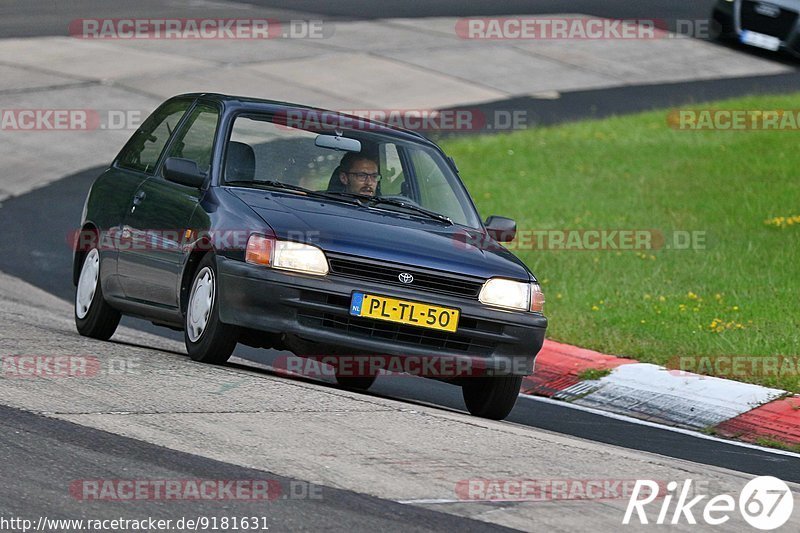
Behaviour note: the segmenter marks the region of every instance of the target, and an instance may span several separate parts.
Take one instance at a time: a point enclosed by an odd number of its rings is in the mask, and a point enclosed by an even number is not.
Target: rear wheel
[[[103,297],[100,279],[100,256],[97,248],[92,248],[84,257],[76,290],[74,313],[76,328],[80,335],[102,340],[108,340],[114,333],[117,328],[121,318],[121,314],[110,306]]]
[[[474,416],[497,420],[503,420],[510,412],[515,404],[521,388],[522,376],[502,376],[500,377],[491,377],[469,378],[467,382],[462,385],[462,394],[468,410]]]
[[[222,323],[219,318],[219,303],[216,265],[213,254],[207,254],[200,262],[194,275],[184,321],[184,331],[185,343],[189,356],[195,361],[213,364],[221,364],[226,362],[230,357],[237,343],[238,329],[234,326]]]

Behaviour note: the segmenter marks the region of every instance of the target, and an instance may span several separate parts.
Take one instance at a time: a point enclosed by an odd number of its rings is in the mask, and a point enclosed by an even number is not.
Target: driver
[[[367,196],[375,196],[378,184],[381,179],[377,162],[361,153],[349,152],[342,159],[339,166],[340,170],[339,175],[339,179],[345,187],[345,192]]]

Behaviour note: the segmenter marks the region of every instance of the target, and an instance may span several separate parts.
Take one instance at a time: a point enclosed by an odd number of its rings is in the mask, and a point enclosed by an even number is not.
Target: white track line
[[[749,443],[716,437],[691,430],[659,424],[652,422],[614,413],[608,412],[593,408],[582,406],[563,401],[555,400],[549,398],[520,394],[521,398],[570,408],[606,417],[639,425],[661,429],[699,438],[718,442],[731,445],[789,457],[800,458],[800,454],[784,450],[764,447]]]

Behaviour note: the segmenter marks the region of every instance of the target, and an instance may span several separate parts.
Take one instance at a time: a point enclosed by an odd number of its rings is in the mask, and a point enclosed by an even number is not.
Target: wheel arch
[[[179,302],[181,313],[185,316],[188,305],[189,293],[194,276],[202,259],[209,254],[216,256],[216,252],[211,241],[208,237],[204,237],[194,244],[188,254],[183,270],[179,287]]]

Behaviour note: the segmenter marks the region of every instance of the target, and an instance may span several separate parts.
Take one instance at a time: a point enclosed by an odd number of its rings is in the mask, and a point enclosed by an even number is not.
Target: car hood
[[[482,231],[469,229],[456,225],[449,226],[435,220],[383,209],[362,207],[341,202],[307,197],[298,194],[237,188],[229,190],[256,212],[273,230],[278,238],[314,244],[327,252],[344,254],[412,266],[446,271],[483,278],[500,277],[522,280],[532,279],[529,271],[520,260],[509,251],[487,239]]]

